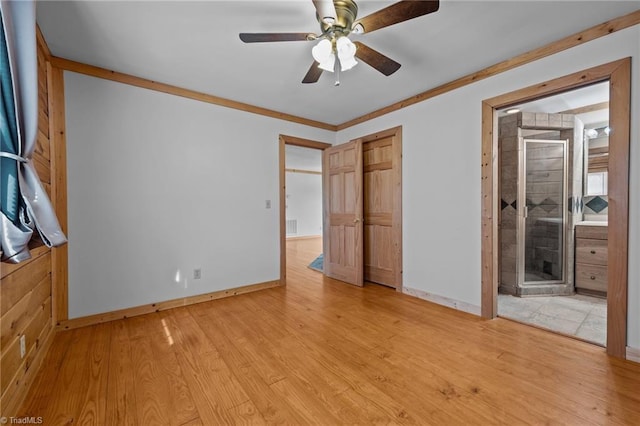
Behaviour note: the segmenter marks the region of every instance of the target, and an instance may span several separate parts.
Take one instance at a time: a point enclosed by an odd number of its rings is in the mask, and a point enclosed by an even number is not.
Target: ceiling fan
[[[312,0],[317,12],[316,17],[320,25],[321,33],[240,33],[239,37],[244,43],[298,41],[313,41],[320,40],[312,50],[314,61],[301,83],[316,83],[324,71],[334,72],[336,76],[335,85],[339,85],[339,73],[350,69],[357,64],[356,57],[366,63],[386,76],[392,75],[402,65],[359,41],[354,43],[347,37],[351,34],[362,34],[367,33],[437,11],[439,7],[439,1],[418,1],[414,0],[400,1],[357,20],[358,7],[354,0]]]

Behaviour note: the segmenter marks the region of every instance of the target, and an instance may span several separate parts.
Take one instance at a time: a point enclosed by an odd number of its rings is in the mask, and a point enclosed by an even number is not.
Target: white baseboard
[[[449,298],[442,296],[432,294],[424,291],[403,286],[402,293],[415,297],[441,305],[478,316],[481,316],[481,307],[479,306]]]
[[[630,361],[634,361],[635,362],[640,363],[640,348],[635,348],[628,346],[626,348],[626,359]]]

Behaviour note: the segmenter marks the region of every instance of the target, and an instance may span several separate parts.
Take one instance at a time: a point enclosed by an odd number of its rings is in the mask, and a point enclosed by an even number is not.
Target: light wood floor
[[[608,358],[602,348],[505,320],[487,321],[372,285],[359,289],[325,278],[305,266],[321,252],[318,241],[300,240],[288,243],[288,286],[60,333],[22,410],[22,415],[43,416],[45,425],[80,424],[111,425],[209,425],[241,423],[334,424],[522,424],[640,424],[640,365]]]

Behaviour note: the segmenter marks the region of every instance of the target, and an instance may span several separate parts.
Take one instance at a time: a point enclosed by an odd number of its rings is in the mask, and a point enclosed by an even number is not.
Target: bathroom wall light
[[[604,133],[607,135],[609,135],[611,131],[610,127],[608,126],[604,128]]]
[[[598,131],[595,129],[587,129],[586,131],[585,129],[585,134],[588,138],[592,139],[598,137]]]
[[[520,112],[520,109],[518,108],[513,108],[506,110],[505,113],[508,114],[512,114]]]

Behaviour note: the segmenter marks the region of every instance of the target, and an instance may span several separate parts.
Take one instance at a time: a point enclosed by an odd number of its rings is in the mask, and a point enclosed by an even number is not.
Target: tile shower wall
[[[501,210],[499,228],[500,251],[499,255],[500,271],[500,292],[521,295],[546,294],[571,294],[573,290],[574,248],[573,224],[582,218],[582,191],[583,125],[573,115],[565,114],[530,113],[524,112],[500,117],[498,141],[500,156],[500,180]],[[564,285],[551,285],[531,287],[518,287],[518,271],[525,265],[518,265],[517,227],[518,223],[518,160],[523,148],[518,141],[521,137],[553,140],[568,139],[568,162],[568,213],[566,227],[566,260],[565,264],[567,281]],[[527,241],[529,245],[527,264],[539,266],[540,272],[559,272],[560,265],[552,260],[554,251],[560,249],[557,238],[551,237],[557,234],[557,229],[546,229],[542,224],[535,229],[529,229],[530,237]],[[562,207],[562,200],[559,193],[552,194],[554,186],[548,182],[535,182],[535,176],[530,176],[530,187],[528,191],[532,199],[522,200],[529,204],[529,217],[536,217],[537,213],[545,215],[549,213],[549,209],[556,210]],[[558,225],[544,225],[553,227]]]
[[[585,196],[583,199],[583,205],[584,211],[582,212],[586,215],[591,215],[608,216],[608,196],[604,195],[600,195],[598,196]]]
[[[499,229],[500,251],[499,255],[500,273],[499,282],[501,291],[510,294],[516,294],[518,270],[517,254],[518,250],[517,244],[518,204],[518,169],[519,141],[521,130],[519,126],[519,114],[513,114],[499,118],[499,126],[498,143],[500,156],[499,163],[501,209],[499,223]]]

